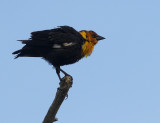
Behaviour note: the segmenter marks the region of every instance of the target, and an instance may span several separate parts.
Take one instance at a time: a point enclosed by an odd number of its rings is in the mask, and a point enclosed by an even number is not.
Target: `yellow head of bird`
[[[104,37],[100,36],[96,33],[93,31],[89,31],[84,30],[80,31],[80,33],[85,40],[86,40],[84,44],[82,46],[82,54],[81,52],[82,57],[86,56],[84,57],[90,56],[94,48],[94,44],[95,46],[99,40],[101,40],[106,39]]]
[[[105,38],[99,35],[95,32],[93,31],[89,31],[83,30],[81,31],[80,32],[80,33],[85,40],[94,44],[94,45],[97,44],[98,41],[101,40],[105,39]]]

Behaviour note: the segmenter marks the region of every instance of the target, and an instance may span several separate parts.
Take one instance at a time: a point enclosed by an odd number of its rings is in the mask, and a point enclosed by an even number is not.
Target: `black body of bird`
[[[93,31],[89,31],[83,30],[79,32],[74,29],[74,28],[67,26],[60,26],[60,27],[53,29],[40,31],[32,32],[31,34],[31,38],[27,40],[20,40],[25,46],[21,49],[14,52],[13,53],[13,54],[17,54],[15,58],[22,57],[42,57],[56,68],[57,76],[58,74],[59,79],[61,79],[60,75],[60,71],[66,75],[68,74],[59,67],[61,66],[70,64],[74,63],[78,61],[85,56],[89,56],[92,52],[95,44],[100,40],[104,39],[104,37],[100,36]]]

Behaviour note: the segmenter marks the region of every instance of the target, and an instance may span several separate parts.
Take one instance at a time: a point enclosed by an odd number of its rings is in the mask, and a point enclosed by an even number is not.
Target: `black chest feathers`
[[[45,57],[44,55],[44,59],[48,61],[50,63],[55,66],[61,66],[71,64],[76,62],[80,60],[81,58],[81,50],[82,50],[81,46],[74,46],[76,47],[64,48],[59,48],[51,49]]]

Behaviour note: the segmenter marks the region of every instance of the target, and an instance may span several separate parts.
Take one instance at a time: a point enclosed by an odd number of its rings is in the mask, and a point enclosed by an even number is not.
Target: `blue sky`
[[[40,58],[21,58],[14,60],[14,56],[10,53],[24,46],[15,40],[22,39],[29,39],[30,32],[34,31],[54,28],[61,25],[68,25],[73,27],[77,30],[93,30],[106,38],[97,44],[91,57],[85,58],[75,64],[63,67],[61,68],[72,75],[74,79],[74,83],[69,92],[69,98],[64,101],[57,115],[59,122],[78,123],[86,122],[93,123],[160,123],[160,47],[160,0],[114,0],[110,1],[106,0],[79,0],[81,1],[69,0],[66,1],[62,0],[16,0],[12,1],[6,0],[0,2],[0,8],[1,24],[0,22],[1,46],[0,51],[1,59],[0,63],[1,67],[0,71],[1,75],[0,80],[0,95],[1,99],[0,104],[0,123],[41,123],[55,95],[59,81],[55,71],[49,64]]]

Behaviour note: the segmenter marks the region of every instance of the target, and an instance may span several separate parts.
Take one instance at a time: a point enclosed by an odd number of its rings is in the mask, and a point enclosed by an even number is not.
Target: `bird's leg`
[[[71,76],[69,74],[64,71],[59,67],[59,69],[64,75],[65,73],[65,77],[67,75]]]
[[[69,74],[64,71],[59,67],[56,67],[56,72],[58,76],[60,81],[62,81],[62,78],[60,76],[60,71],[64,74],[65,74],[66,77],[67,75],[70,76]],[[68,93],[66,96],[66,100],[68,97]]]
[[[60,81],[63,79],[60,77],[60,72],[62,72],[66,77],[67,75],[70,76],[70,75],[64,71],[59,67],[56,67],[56,72]]]
[[[63,79],[60,77],[60,68],[58,67],[56,67],[56,72],[60,81]]]

